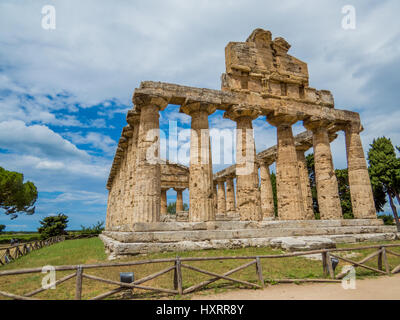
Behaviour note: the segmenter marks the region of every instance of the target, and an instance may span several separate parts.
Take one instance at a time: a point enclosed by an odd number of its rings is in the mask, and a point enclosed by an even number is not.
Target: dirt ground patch
[[[297,285],[298,284],[280,284],[266,287],[264,290],[238,290],[214,295],[198,296],[191,297],[194,300],[208,299],[213,300],[222,300],[226,299],[233,300],[345,300],[349,299],[358,300],[400,300],[400,273],[390,277],[386,276],[370,279],[356,280],[356,289],[343,289],[341,283],[309,283]]]

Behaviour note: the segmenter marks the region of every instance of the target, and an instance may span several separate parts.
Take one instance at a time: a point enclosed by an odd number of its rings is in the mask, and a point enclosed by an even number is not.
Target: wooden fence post
[[[174,280],[173,278],[174,286],[174,290],[178,290],[178,284],[177,269],[177,260],[175,260],[174,265],[175,265],[174,274]]]
[[[258,278],[260,282],[262,287],[264,288],[265,286],[262,270],[262,266],[260,260],[260,259],[257,255],[256,260],[256,270],[258,277]]]
[[[322,261],[323,273],[325,277],[328,273],[327,262],[327,257],[326,259],[327,253],[325,252],[323,252],[321,253],[322,257]]]
[[[77,266],[76,281],[76,285],[75,300],[81,300],[82,296],[82,277],[83,269],[81,265],[79,265]]]
[[[326,262],[328,271],[331,278],[333,279],[335,278],[334,269],[333,271],[332,261],[330,255],[330,253],[328,252],[326,252]]]
[[[390,267],[388,263],[386,251],[386,248],[384,247],[382,247],[382,255],[383,261],[385,265],[385,270],[388,275],[390,275],[391,271],[390,273]]]
[[[383,270],[383,247],[380,247],[380,252],[378,256],[378,268],[379,270]]]
[[[179,255],[178,257],[177,255],[175,264],[176,280],[176,286],[179,294],[182,295],[183,293],[182,282],[182,278],[181,263]]]

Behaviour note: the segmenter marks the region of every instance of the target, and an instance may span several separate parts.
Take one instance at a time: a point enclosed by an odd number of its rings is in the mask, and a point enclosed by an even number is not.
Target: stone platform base
[[[110,259],[123,256],[154,252],[214,249],[239,248],[252,246],[256,247],[271,246],[294,251],[336,247],[336,243],[350,243],[366,241],[383,241],[400,239],[400,235],[395,226],[384,226],[381,219],[355,219],[353,220],[317,220],[263,221],[259,222],[245,221],[183,222],[138,223],[133,226],[133,232],[111,231],[105,231],[100,235]]]

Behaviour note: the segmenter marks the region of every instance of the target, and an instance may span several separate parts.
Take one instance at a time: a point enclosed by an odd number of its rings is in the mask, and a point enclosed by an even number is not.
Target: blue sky
[[[233,0],[222,1],[123,1],[23,0],[19,1],[3,0],[0,4],[0,167],[25,173],[25,177],[35,183],[39,190],[36,213],[31,216],[21,215],[15,220],[0,214],[0,224],[6,224],[8,230],[35,230],[43,217],[60,212],[70,216],[70,228],[76,229],[105,219],[107,193],[105,186],[114,151],[131,104],[132,91],[144,80],[161,81],[215,89],[220,89],[220,76],[224,71],[224,48],[229,41],[244,41],[254,28],[270,29],[274,37],[284,37],[292,46],[289,53],[308,63],[311,87],[331,90],[335,98],[336,108],[360,112],[365,129],[362,135],[365,152],[373,138],[384,135],[391,138],[394,144],[400,145],[399,107],[400,95],[400,23],[397,16],[400,11],[400,4],[397,0],[330,1],[292,0],[278,1]],[[275,129],[269,126],[263,117],[254,121],[257,152],[277,143]],[[169,106],[160,117],[161,129],[168,129],[168,120],[177,121],[180,130],[190,127],[190,118],[177,112],[177,106]],[[344,30],[341,26],[342,6],[352,4],[356,10],[356,30]],[[42,6],[51,4],[56,10],[56,30],[42,29]],[[332,145],[335,166],[343,169],[346,165],[343,133]],[[209,117],[210,128],[233,128],[234,124],[218,112]],[[294,133],[304,131],[299,122],[294,127]],[[174,201],[175,194],[171,191],[167,193],[169,201]],[[187,202],[187,190],[183,196]],[[215,166],[215,171],[224,166]]]

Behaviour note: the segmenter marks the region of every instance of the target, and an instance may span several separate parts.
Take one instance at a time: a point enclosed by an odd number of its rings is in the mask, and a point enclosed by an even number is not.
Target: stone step
[[[343,220],[274,220],[257,222],[255,221],[223,221],[201,222],[168,222],[146,223],[136,223],[133,227],[133,231],[138,232],[161,231],[180,231],[203,230],[236,230],[240,229],[275,228],[308,228],[331,227],[356,226],[382,226],[384,222],[380,219],[347,219]]]
[[[266,247],[272,245],[274,241],[278,242],[276,237],[252,238],[229,239],[197,241],[160,242],[144,242],[126,243],[118,241],[107,235],[101,233],[100,238],[104,244],[110,260],[120,257],[124,257],[128,255],[134,255],[143,253],[158,252],[165,252],[170,251],[175,252],[193,250],[222,249],[233,249],[247,247]],[[323,236],[326,238],[331,239],[336,243],[376,242],[381,241],[390,241],[400,239],[400,233],[390,232],[384,233],[352,234],[340,234]],[[313,241],[308,241],[311,250]],[[297,238],[304,239],[304,237],[295,237]]]
[[[229,239],[252,238],[279,237],[299,236],[328,235],[364,234],[369,233],[381,233],[396,232],[396,226],[342,226],[341,227],[295,228],[270,228],[268,227],[262,228],[227,230],[202,230],[180,231],[166,231],[144,232],[119,232],[105,231],[104,234],[118,241],[127,243],[132,242],[167,242],[190,241],[201,241],[210,240]]]

